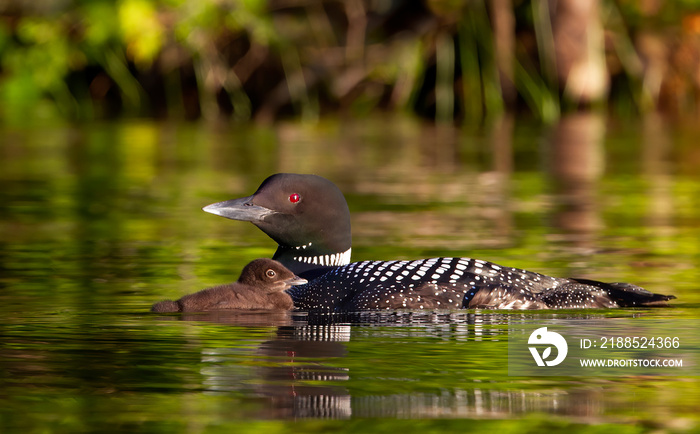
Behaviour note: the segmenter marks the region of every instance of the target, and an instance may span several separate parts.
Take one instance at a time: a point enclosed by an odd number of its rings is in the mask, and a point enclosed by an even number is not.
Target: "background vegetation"
[[[700,1],[694,0],[463,0],[427,0],[420,2],[381,0],[0,0],[0,119],[7,121],[53,117],[82,120],[128,115],[193,119],[219,117],[270,122],[281,117],[315,118],[326,113],[365,114],[375,109],[406,110],[441,121],[478,120],[509,110],[527,110],[543,120],[555,120],[562,111],[608,105],[619,113],[635,113],[655,109],[681,113],[696,112],[700,93]]]

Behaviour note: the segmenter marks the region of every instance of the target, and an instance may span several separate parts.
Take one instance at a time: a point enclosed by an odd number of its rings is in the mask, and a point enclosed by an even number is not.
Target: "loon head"
[[[231,219],[251,222],[278,243],[278,248],[273,258],[279,261],[294,272],[298,273],[319,267],[343,265],[349,263],[351,247],[351,232],[349,208],[342,193],[334,183],[318,175],[280,173],[268,177],[251,196],[216,203],[203,207],[204,211]]]

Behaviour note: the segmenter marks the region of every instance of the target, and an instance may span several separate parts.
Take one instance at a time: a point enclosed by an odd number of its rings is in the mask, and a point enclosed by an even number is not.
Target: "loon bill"
[[[368,261],[351,263],[351,236],[350,213],[345,197],[334,183],[317,175],[281,173],[266,178],[253,195],[206,206],[204,211],[231,219],[251,222],[279,244],[273,258],[310,283],[289,289],[296,308],[301,310],[342,312],[385,309],[452,309],[459,308],[538,309],[607,308],[642,306],[663,306],[675,296],[656,294],[629,283],[606,283],[585,279],[559,278],[470,258],[434,258],[410,261]]]

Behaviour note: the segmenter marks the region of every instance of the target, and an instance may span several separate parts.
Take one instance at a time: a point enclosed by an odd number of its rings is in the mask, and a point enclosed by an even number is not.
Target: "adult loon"
[[[253,195],[208,205],[202,210],[231,219],[251,222],[279,244],[273,258],[310,282],[288,290],[296,308],[305,311],[322,311],[345,312],[384,309],[444,309],[467,308],[518,309],[603,308],[662,305],[675,296],[655,294],[628,283],[604,283],[590,280],[552,277],[533,272],[469,258],[435,258],[418,260],[370,261],[350,263],[351,247],[350,210],[341,191],[331,181],[316,175],[282,173],[268,177]]]
[[[291,271],[278,262],[271,259],[257,259],[245,266],[236,282],[202,290],[198,292],[184,296],[176,301],[165,300],[157,303],[152,306],[151,312],[197,312],[224,309],[290,310],[294,307],[292,298],[285,291],[294,285],[300,285],[308,282],[298,277]]]

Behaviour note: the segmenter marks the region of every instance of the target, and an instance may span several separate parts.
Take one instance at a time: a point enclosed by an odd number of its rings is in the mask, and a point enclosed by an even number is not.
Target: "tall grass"
[[[241,123],[252,120],[270,122],[285,116],[313,120],[330,113],[369,113],[376,110],[410,111],[444,124],[456,121],[479,122],[507,111],[526,111],[547,123],[556,120],[562,111],[580,109],[580,103],[562,101],[564,84],[558,74],[553,24],[558,12],[549,0],[438,2],[324,1],[298,0],[291,2],[259,0],[133,0],[82,2],[36,3],[12,0],[0,4],[0,118],[8,122],[37,118],[93,119],[112,116],[166,116],[180,118],[230,118]],[[605,28],[607,73],[613,86],[598,103],[633,113],[658,109],[696,109],[695,96],[700,88],[694,77],[700,67],[691,60],[699,54],[697,16],[692,2],[660,3],[657,13],[648,12],[635,2],[600,0],[600,17],[593,17]],[[665,53],[652,57],[640,40],[656,42],[666,48]]]

